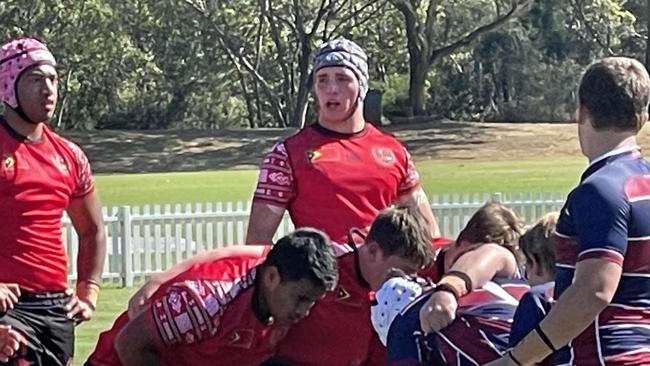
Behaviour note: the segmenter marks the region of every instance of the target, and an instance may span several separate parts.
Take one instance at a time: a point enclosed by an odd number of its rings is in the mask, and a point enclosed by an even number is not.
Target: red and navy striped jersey
[[[570,343],[571,355],[570,364],[591,365],[650,365],[650,164],[642,158],[638,147],[633,146],[615,150],[593,161],[583,174],[579,185],[570,193],[561,213],[554,236],[557,254],[555,298],[560,298],[573,281],[576,264],[583,260],[597,258],[621,265],[623,272],[618,288],[610,305],[601,312],[587,329]]]
[[[452,324],[441,331],[425,336],[420,332],[419,310],[429,298],[431,293],[424,294],[409,305],[396,317],[390,327],[387,340],[387,364],[392,366],[401,365],[479,365],[495,360],[507,351],[509,335],[514,314],[520,299],[530,288],[521,280],[504,280],[500,285],[495,282],[489,282],[483,288],[475,290],[460,299],[457,317]]]
[[[534,330],[537,326],[550,310],[553,302],[554,282],[548,282],[532,287],[521,299],[514,316],[509,339],[509,347],[511,348],[515,346],[529,333]],[[553,365],[562,365],[570,360],[568,347],[565,347],[545,359],[541,364],[542,366]]]

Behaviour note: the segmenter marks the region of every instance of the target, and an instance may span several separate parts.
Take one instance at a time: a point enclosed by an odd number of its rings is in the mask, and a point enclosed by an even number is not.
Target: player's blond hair
[[[519,240],[519,246],[522,253],[528,262],[536,262],[548,275],[555,275],[555,263],[556,259],[554,243],[551,237],[557,223],[559,216],[559,212],[551,212],[546,214],[533,225],[526,230]]]

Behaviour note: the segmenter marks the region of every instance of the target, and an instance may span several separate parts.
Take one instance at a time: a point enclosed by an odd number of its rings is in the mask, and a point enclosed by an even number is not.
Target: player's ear
[[[262,280],[264,287],[270,290],[274,290],[281,282],[281,277],[279,272],[276,266],[270,265],[272,266],[267,266],[264,270],[262,274]]]
[[[382,259],[383,257],[383,252],[378,243],[373,241],[370,241],[365,244],[364,244],[367,248],[369,255],[370,258],[372,262],[376,262]]]
[[[591,119],[590,114],[588,109],[583,105],[579,103],[578,104],[576,111],[575,119],[578,124],[581,124]]]

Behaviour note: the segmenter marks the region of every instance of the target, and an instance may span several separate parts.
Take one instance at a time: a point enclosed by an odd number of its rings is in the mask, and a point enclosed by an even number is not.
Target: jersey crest
[[[3,156],[2,163],[3,169],[10,169],[14,166],[15,162],[15,161],[12,155],[8,154],[7,154]]]
[[[343,301],[348,299],[352,296],[351,295],[346,289],[342,287],[338,287],[336,294],[336,300],[339,301]]]
[[[385,166],[390,166],[396,163],[397,159],[394,153],[390,148],[382,147],[373,147],[372,152],[373,156],[378,164]]]

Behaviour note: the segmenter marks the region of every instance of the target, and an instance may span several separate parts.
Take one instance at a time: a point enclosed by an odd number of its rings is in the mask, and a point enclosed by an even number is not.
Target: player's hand
[[[27,344],[25,337],[18,331],[14,329],[9,325],[0,325],[0,362],[6,362],[18,352],[21,347]]]
[[[17,303],[21,293],[18,284],[12,283],[0,283],[0,313],[4,313],[13,308],[15,303]]]
[[[452,294],[446,291],[439,291],[433,293],[429,299],[420,310],[420,323],[423,332],[430,333],[440,331],[452,323],[456,316],[456,312],[458,305],[457,301]]]
[[[66,304],[67,316],[69,319],[73,319],[76,323],[80,323],[91,319],[94,312],[94,306],[87,301],[81,299],[75,295],[70,298],[70,301]]]
[[[153,278],[148,281],[129,299],[128,306],[128,313],[129,319],[134,319],[142,311],[148,306],[150,299],[154,293],[158,290],[161,284]]]

